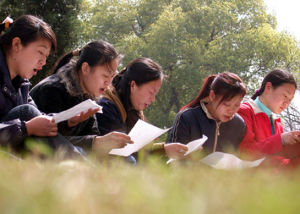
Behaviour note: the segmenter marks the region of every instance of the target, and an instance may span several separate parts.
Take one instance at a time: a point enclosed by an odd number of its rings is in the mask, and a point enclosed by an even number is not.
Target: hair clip
[[[4,27],[6,30],[9,29],[10,24],[14,23],[13,22],[13,18],[12,20],[9,16],[5,18],[5,20],[1,23],[4,23]]]

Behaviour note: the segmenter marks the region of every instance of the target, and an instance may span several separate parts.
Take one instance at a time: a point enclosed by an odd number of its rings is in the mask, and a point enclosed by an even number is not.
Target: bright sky
[[[295,36],[299,43],[300,43],[300,0],[264,0],[265,3],[267,7],[267,11],[276,17],[277,21],[277,30],[282,31],[286,31]],[[300,96],[299,91],[298,94],[297,92],[293,101],[299,108],[300,106]]]
[[[267,11],[276,17],[277,19],[278,26],[277,26],[279,31],[283,30],[288,32],[296,36],[297,39],[300,43],[300,23],[299,25],[300,17],[300,0],[264,0],[265,3],[267,7]]]

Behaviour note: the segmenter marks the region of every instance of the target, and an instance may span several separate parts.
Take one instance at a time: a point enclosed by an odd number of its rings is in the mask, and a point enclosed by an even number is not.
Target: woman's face
[[[46,64],[46,60],[50,53],[51,49],[51,42],[45,39],[40,39],[36,41],[30,43],[25,46],[23,45],[18,37],[13,39],[12,46],[13,62],[10,68],[9,68],[12,79],[18,75],[23,78],[29,79],[33,76],[37,74],[38,71],[42,69],[42,67]]]
[[[159,90],[162,84],[162,79],[158,79],[146,83],[139,86],[134,82],[136,81],[132,81],[130,85],[130,100],[132,105],[135,110],[140,111],[141,111],[147,108],[151,103],[155,101],[155,97]]]
[[[232,119],[235,113],[239,110],[243,97],[244,96],[238,95],[235,96],[229,100],[222,101],[220,104],[220,102],[222,98],[222,96],[215,96],[212,100],[209,106],[208,110],[212,116],[213,116],[216,121],[226,122]]]
[[[107,65],[99,65],[92,67],[88,65],[85,61],[82,65],[82,71],[81,69],[82,75],[82,84],[85,91],[89,94],[95,97],[99,97],[103,94],[105,90],[111,83],[114,76],[115,76],[118,65],[118,60],[116,59],[109,64]]]
[[[266,85],[264,93],[263,93],[261,101],[273,112],[277,114],[279,114],[289,106],[294,96],[296,89],[294,85],[289,83],[286,83],[282,85],[275,88],[274,88],[270,82],[266,84]]]

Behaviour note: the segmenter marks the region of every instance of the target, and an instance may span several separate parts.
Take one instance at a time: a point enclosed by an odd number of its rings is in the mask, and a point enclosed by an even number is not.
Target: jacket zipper
[[[215,137],[214,143],[213,152],[216,152],[217,144],[219,133],[219,131],[220,123],[219,123],[216,121],[215,120],[216,124]]]

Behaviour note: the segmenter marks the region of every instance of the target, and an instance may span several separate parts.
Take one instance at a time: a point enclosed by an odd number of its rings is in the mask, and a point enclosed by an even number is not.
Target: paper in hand
[[[134,143],[132,144],[127,144],[124,148],[118,149],[114,149],[109,152],[109,154],[124,156],[126,157],[139,150],[146,145],[152,141],[156,138],[168,131],[170,129],[161,129],[146,122],[142,120],[138,120],[137,122],[128,135],[129,135],[131,139]]]
[[[97,112],[102,113],[102,107],[97,104],[96,102],[91,100],[92,99],[88,99],[71,108],[67,110],[61,112],[57,114],[53,117],[56,123],[58,123],[69,119],[75,116],[80,114],[81,112],[88,111],[88,109],[94,109],[98,108],[101,109]]]
[[[259,159],[255,161],[246,161],[242,160],[235,156],[231,154],[220,152],[216,152],[209,154],[209,155],[199,161],[210,166],[217,169],[238,169],[255,167],[260,165],[261,163],[265,158]]]
[[[203,135],[203,137],[196,140],[192,141],[185,145],[188,147],[188,151],[183,155],[186,156],[193,152],[198,150],[206,141],[207,140],[207,136]],[[166,163],[168,164],[175,160],[176,159],[170,158],[172,159],[169,159]]]
[[[185,154],[184,156],[186,156],[193,152],[197,150],[206,142],[207,138],[207,136],[203,135],[203,137],[199,139],[192,141],[187,144],[188,148],[188,150]]]

